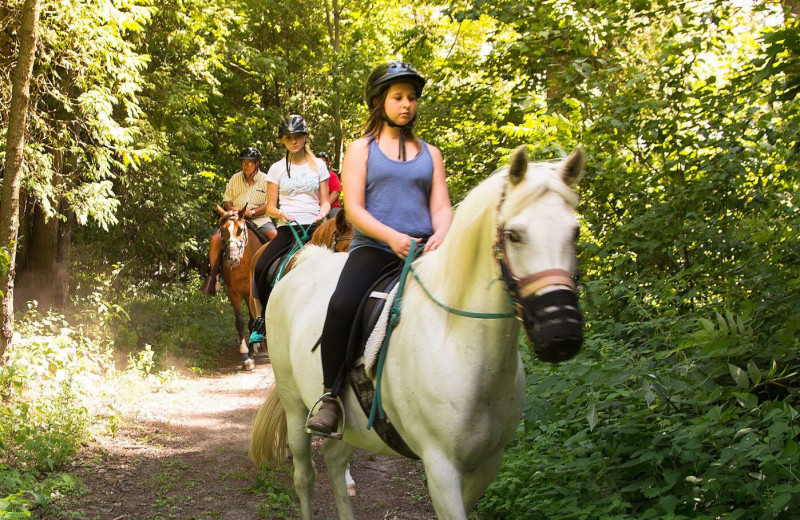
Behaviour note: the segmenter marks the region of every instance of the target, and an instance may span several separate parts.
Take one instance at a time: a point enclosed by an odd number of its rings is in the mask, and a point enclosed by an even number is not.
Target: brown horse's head
[[[345,210],[340,210],[334,219],[329,220],[320,225],[314,233],[310,242],[315,245],[326,247],[337,252],[344,252],[348,251],[353,235],[353,229],[351,223],[346,219]]]
[[[246,206],[237,211],[227,211],[217,205],[217,211],[220,215],[218,223],[221,232],[224,249],[223,261],[225,269],[235,269],[241,264],[242,257],[247,245],[248,236],[246,222],[243,217],[246,210]]]

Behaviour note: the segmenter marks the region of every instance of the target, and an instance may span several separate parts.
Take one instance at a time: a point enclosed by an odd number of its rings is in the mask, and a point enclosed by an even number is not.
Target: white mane
[[[577,206],[578,197],[574,190],[565,184],[561,176],[562,162],[529,163],[526,175],[520,183],[513,187],[508,184],[508,166],[501,167],[469,192],[467,196],[458,206],[448,233],[440,249],[425,255],[415,263],[415,269],[426,278],[425,285],[432,293],[446,299],[450,292],[458,292],[459,280],[465,280],[474,275],[481,261],[494,261],[492,256],[486,252],[492,246],[497,229],[497,215],[501,192],[506,189],[505,200],[500,211],[500,219],[505,222],[547,192],[552,191],[558,193],[573,207]],[[434,260],[442,256],[446,257],[448,261]]]
[[[326,247],[316,245],[309,243],[300,249],[294,260],[294,268],[307,261],[319,259],[323,261],[321,257],[328,255],[334,254],[334,251]]]

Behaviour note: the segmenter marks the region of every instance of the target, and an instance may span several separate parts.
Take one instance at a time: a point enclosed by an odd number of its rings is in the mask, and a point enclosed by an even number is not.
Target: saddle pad
[[[364,348],[364,367],[367,374],[371,377],[376,377],[376,366],[381,347],[388,327],[389,314],[397,292],[399,284],[395,284],[388,294],[374,291],[368,296],[371,298],[377,298],[384,299],[383,307],[372,331],[370,332]]]

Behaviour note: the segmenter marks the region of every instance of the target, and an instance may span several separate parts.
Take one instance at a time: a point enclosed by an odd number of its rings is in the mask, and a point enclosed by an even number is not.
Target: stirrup
[[[307,427],[305,429],[306,433],[319,436],[340,440],[342,439],[345,427],[345,410],[343,402],[338,396],[335,397],[329,392],[323,394],[312,406],[307,416],[306,423],[313,417],[314,412],[323,401],[326,398],[332,399],[336,401],[342,412],[338,430],[334,432],[326,433],[313,430]]]

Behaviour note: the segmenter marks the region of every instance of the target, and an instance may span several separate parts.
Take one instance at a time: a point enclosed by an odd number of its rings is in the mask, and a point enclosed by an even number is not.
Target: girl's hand
[[[404,259],[407,257],[411,250],[411,241],[415,239],[418,244],[420,239],[411,237],[405,234],[397,232],[389,243],[392,250],[399,258]]]
[[[321,212],[320,212],[316,218],[314,222],[317,223],[323,222],[325,220],[326,216],[326,215]]]
[[[280,213],[279,216],[279,218],[281,218],[288,223],[288,222],[292,222],[296,220],[290,215],[284,213]]]
[[[429,252],[430,251],[434,251],[439,248],[444,238],[444,233],[434,233],[428,240],[424,246],[423,253]]]

